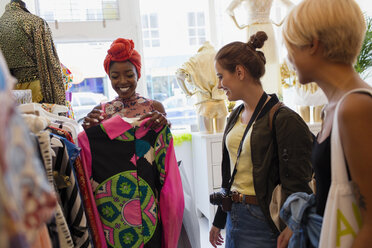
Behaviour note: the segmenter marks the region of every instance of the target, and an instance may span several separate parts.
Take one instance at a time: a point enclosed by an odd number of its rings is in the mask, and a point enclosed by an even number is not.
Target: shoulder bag
[[[362,92],[369,93],[372,97],[372,91],[367,89],[355,89],[344,95],[338,103],[335,110],[333,121],[331,137],[331,177],[332,179],[325,210],[322,227],[319,245],[320,248],[350,248],[361,226],[362,222],[361,214],[354,195],[352,182],[348,178],[347,169],[339,132],[338,121],[338,111],[341,103],[347,95],[357,92]]]

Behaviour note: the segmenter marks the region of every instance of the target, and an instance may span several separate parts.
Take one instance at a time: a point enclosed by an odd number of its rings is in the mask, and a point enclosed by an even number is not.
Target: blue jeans
[[[228,213],[227,217],[226,230],[226,241],[225,248],[276,248],[277,240],[277,235],[273,233],[262,212],[259,206],[255,205],[237,203],[233,203],[232,210]]]

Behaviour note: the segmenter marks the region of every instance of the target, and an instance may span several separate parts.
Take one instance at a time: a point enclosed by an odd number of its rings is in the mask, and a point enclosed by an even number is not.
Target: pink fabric
[[[52,245],[50,237],[46,224],[44,224],[39,230],[37,234],[36,238],[33,244],[32,243],[32,248],[53,248]]]
[[[107,248],[107,245],[106,240],[104,235],[102,223],[97,209],[95,199],[93,193],[92,187],[90,183],[90,178],[92,175],[92,165],[91,152],[88,138],[84,130],[83,132],[79,133],[78,138],[78,143],[81,148],[82,148],[80,154],[81,159],[84,171],[85,181],[87,185],[87,188],[89,196],[88,196],[92,206],[92,209],[98,232],[100,242],[99,244],[95,244],[95,246],[103,248]]]
[[[141,122],[140,127],[135,133],[135,137],[138,139],[140,139],[147,134],[147,133],[150,128],[151,127],[147,127],[147,129],[145,126],[146,122],[151,118],[147,118],[145,119]],[[153,130],[156,132],[158,132],[165,127],[161,126],[158,128]]]
[[[184,199],[182,186],[180,174],[178,169],[178,165],[176,160],[175,153],[173,145],[173,138],[172,138],[168,147],[165,159],[165,169],[166,175],[165,179],[164,184],[160,193],[160,215],[162,223],[163,229],[163,237],[162,248],[172,248],[177,247],[178,241],[180,235],[182,224],[183,215],[184,207]]]
[[[121,116],[117,115],[103,122],[102,123],[103,126],[109,138],[112,140],[116,138],[128,130],[132,128],[132,125],[122,119]]]
[[[160,193],[159,205],[163,231],[162,236],[162,248],[173,248],[177,247],[182,225],[184,206],[184,200],[182,184],[174,149],[172,137],[167,150],[165,160],[165,177],[164,184]],[[92,165],[91,154],[88,138],[85,132],[81,132],[78,137],[79,146],[83,149],[80,153],[84,167],[86,176],[88,176],[87,183],[92,174],[91,165]],[[107,124],[103,124],[107,133],[111,140],[111,137],[115,138],[119,136],[128,129],[124,123],[129,124],[118,116],[114,116],[112,122],[108,122]],[[105,241],[102,225],[97,209],[92,190],[90,184],[89,187],[90,199],[93,206],[95,219],[100,228],[99,232],[102,241]],[[136,137],[139,138],[143,136],[147,132],[150,127],[144,129],[144,124],[150,119],[148,118],[141,122],[139,130],[136,131]],[[108,128],[109,124],[111,126],[114,122],[116,127],[112,128]],[[102,247],[107,247],[105,243]],[[157,131],[161,130],[160,127]]]

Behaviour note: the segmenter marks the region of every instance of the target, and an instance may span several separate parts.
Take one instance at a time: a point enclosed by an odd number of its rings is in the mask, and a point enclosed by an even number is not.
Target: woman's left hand
[[[145,123],[145,127],[150,127],[155,130],[163,126],[168,124],[170,128],[170,124],[163,113],[160,112],[155,110],[156,111],[153,111],[140,117],[140,121],[147,118],[151,118]]]

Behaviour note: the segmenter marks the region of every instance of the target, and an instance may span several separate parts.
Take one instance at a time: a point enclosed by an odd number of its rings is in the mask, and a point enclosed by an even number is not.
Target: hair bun
[[[134,42],[131,40],[124,39],[122,38],[118,38],[112,43],[109,50],[108,49],[108,54],[109,54],[114,58],[124,60],[128,59],[131,57],[134,50]]]
[[[248,45],[254,49],[254,50],[258,48],[262,48],[264,44],[264,43],[268,38],[267,34],[266,33],[262,31],[258,31],[257,33],[251,36],[249,41],[248,44]]]

